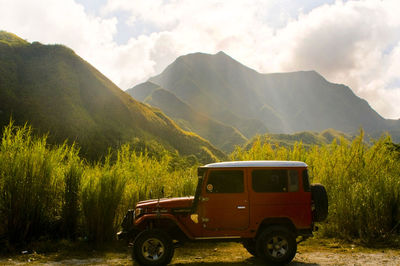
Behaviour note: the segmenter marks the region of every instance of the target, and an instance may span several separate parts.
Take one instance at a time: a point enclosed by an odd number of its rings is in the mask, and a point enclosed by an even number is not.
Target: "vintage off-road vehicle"
[[[289,263],[295,256],[298,243],[311,236],[315,228],[314,223],[325,220],[328,213],[328,202],[325,188],[320,184],[310,185],[306,163],[293,161],[239,161],[231,162],[212,163],[198,168],[198,185],[194,197],[189,197],[149,200],[137,203],[136,208],[128,212],[122,224],[123,230],[118,234],[118,238],[127,238],[133,240],[133,257],[141,265],[164,265],[169,263],[173,256],[175,244],[187,241],[214,240],[235,241],[240,242],[251,254],[264,260],[268,263],[279,264]]]

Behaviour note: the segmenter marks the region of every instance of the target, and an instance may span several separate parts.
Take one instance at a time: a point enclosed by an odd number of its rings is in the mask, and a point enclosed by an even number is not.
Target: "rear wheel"
[[[286,264],[290,262],[295,257],[297,249],[297,245],[295,235],[285,227],[275,226],[267,229],[261,233],[256,242],[256,251],[259,257],[262,258],[265,262],[273,264]]]
[[[147,230],[140,233],[137,237],[134,242],[133,251],[133,258],[141,265],[165,265],[169,263],[172,259],[174,252],[173,244],[172,240],[165,232],[158,230]]]

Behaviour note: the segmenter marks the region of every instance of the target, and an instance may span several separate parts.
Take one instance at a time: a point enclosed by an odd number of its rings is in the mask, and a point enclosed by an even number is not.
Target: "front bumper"
[[[117,240],[125,240],[129,239],[129,233],[125,231],[119,231],[116,236],[117,238]]]
[[[122,228],[123,229],[116,234],[117,240],[128,240],[136,238],[137,232],[139,230],[135,229],[134,223],[135,219],[135,211],[133,210],[128,210],[127,214],[125,216],[121,225]]]

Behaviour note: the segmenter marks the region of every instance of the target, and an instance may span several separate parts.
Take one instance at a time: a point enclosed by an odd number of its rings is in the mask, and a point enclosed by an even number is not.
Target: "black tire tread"
[[[172,240],[167,233],[161,230],[154,229],[152,230],[146,230],[141,232],[136,238],[134,242],[132,254],[132,258],[140,265],[166,265],[170,263],[173,257],[174,253],[174,248]],[[141,245],[146,239],[151,237],[155,237],[162,241],[164,245],[166,252],[165,256],[162,257],[159,261],[155,262],[151,262],[147,260],[142,256],[141,251]]]
[[[256,250],[259,258],[263,259],[267,264],[278,265],[283,265],[287,264],[291,262],[295,256],[297,251],[297,246],[296,237],[294,233],[287,228],[283,226],[272,226],[267,228],[261,233],[257,239],[256,244]],[[290,249],[285,257],[278,259],[272,257],[267,254],[264,250],[265,244],[268,238],[272,235],[277,235],[277,234],[281,236],[285,236],[289,244]]]

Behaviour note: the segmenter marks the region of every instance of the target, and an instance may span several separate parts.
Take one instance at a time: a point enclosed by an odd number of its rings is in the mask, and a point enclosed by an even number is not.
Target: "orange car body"
[[[265,222],[272,223],[282,221],[289,224],[297,230],[299,234],[310,235],[313,228],[311,192],[308,187],[308,175],[306,178],[307,165],[301,162],[255,161],[251,162],[235,162],[211,164],[200,168],[199,188],[195,197],[188,197],[150,200],[139,202],[136,207],[137,212],[134,221],[135,228],[144,229],[151,222],[157,220],[169,220],[179,227],[186,237],[191,240],[227,238],[254,238],[260,228]],[[255,191],[253,176],[255,171],[263,172],[263,170],[280,172],[291,171],[296,179],[294,187],[283,188],[282,191],[265,192]],[[243,181],[242,187],[237,191],[226,193],[220,193],[212,191],[213,185],[210,180],[211,176],[216,172],[229,175],[233,171],[242,173]],[[291,185],[290,179],[282,183]]]

